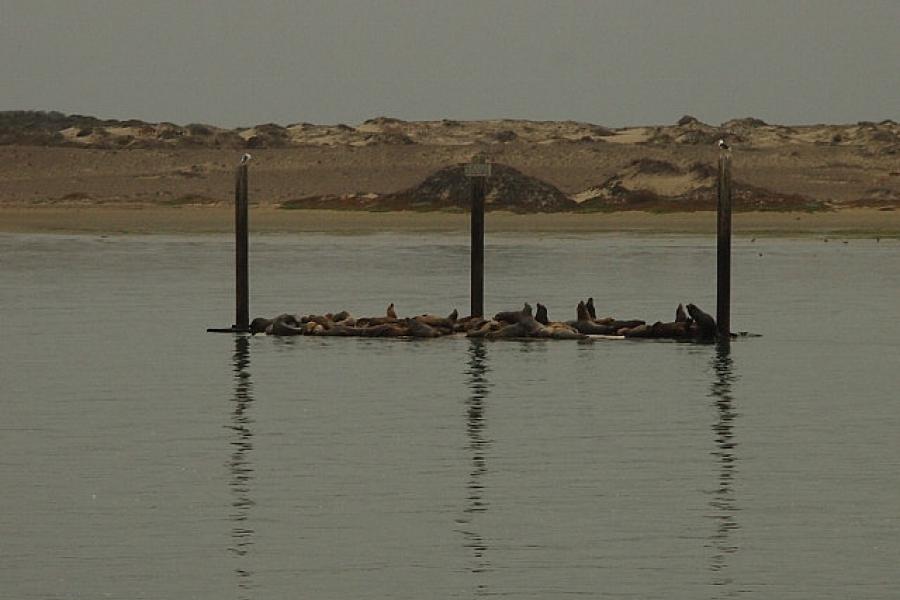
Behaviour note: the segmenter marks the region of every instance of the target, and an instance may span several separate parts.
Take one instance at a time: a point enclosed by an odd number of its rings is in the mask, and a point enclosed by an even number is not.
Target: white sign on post
[[[491,163],[470,163],[465,165],[465,176],[470,177],[489,177],[491,174]]]

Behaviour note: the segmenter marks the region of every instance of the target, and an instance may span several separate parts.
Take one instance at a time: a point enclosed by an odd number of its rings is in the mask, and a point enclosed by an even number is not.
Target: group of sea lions
[[[288,314],[279,315],[273,319],[255,318],[250,324],[250,334],[265,333],[271,335],[285,336],[302,335],[356,337],[409,337],[426,338],[437,337],[467,331],[468,324],[481,319],[477,317],[459,318],[456,309],[446,317],[425,314],[410,318],[399,318],[393,304],[389,304],[384,316],[354,318],[347,310],[321,315],[310,315],[299,317]]]
[[[389,305],[384,316],[355,318],[346,311],[299,317],[284,313],[272,319],[256,318],[250,323],[250,332],[281,336],[307,335],[322,336],[388,337],[430,338],[463,333],[468,337],[494,339],[550,338],[555,339],[585,339],[593,335],[606,335],[637,338],[710,340],[716,337],[716,324],[713,318],[693,304],[678,305],[673,322],[657,322],[649,325],[643,320],[622,320],[611,317],[597,318],[593,298],[578,303],[575,320],[562,322],[549,320],[547,307],[538,302],[536,313],[527,302],[521,310],[500,312],[491,319],[474,316],[459,318],[458,311],[454,310],[446,317],[425,314],[409,318],[399,318],[393,304]]]

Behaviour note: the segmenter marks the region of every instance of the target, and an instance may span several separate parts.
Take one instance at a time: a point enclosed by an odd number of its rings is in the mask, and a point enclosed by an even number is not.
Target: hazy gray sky
[[[900,0],[715,0],[594,0],[430,0],[314,1],[292,0],[0,0],[0,109],[52,109],[107,117],[239,125],[266,122],[356,123],[379,114],[407,119],[474,118],[579,119],[612,126],[672,122],[686,112],[712,124],[743,115],[781,123],[846,122],[900,118]]]

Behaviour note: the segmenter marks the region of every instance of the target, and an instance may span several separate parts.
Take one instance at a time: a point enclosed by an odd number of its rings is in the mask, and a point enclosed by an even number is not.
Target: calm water
[[[710,346],[657,342],[503,342],[240,338],[204,331],[233,322],[231,244],[227,237],[0,236],[2,418],[0,422],[0,597],[13,599],[432,598],[512,597],[897,599],[900,592],[900,241],[736,240],[733,328],[764,334],[733,344],[730,352]],[[669,320],[677,303],[691,301],[714,312],[714,254],[710,238],[618,237],[492,237],[488,243],[486,305],[490,312],[541,300],[556,319],[572,318],[577,300],[592,294],[602,314]],[[467,239],[463,236],[261,236],[252,241],[252,315],[348,309],[355,314],[380,314],[392,300],[402,314],[467,312]]]

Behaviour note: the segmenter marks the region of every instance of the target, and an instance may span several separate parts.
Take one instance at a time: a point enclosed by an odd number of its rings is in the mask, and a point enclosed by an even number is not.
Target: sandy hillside
[[[772,197],[802,197],[809,207],[873,206],[890,208],[900,203],[900,127],[892,121],[838,125],[796,126],[770,125],[754,119],[733,120],[714,126],[686,117],[671,125],[616,129],[588,123],[505,120],[409,122],[382,117],[354,125],[268,124],[230,130],[209,125],[110,121],[56,113],[0,112],[0,205],[9,207],[155,204],[162,206],[229,204],[232,195],[233,169],[241,152],[252,152],[251,202],[262,205],[278,205],[306,198],[389,197],[417,188],[444,168],[468,161],[476,153],[486,153],[492,159],[580,203],[602,196],[615,180],[630,192],[645,191],[677,201],[710,184],[702,171],[716,162],[715,140],[724,136],[734,148],[734,178],[748,189],[760,189]],[[654,174],[652,164],[672,166]],[[499,201],[507,209],[508,196]],[[506,189],[518,189],[515,180]]]

